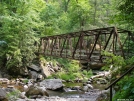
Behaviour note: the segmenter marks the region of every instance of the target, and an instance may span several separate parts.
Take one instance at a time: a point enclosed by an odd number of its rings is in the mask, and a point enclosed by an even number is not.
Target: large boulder
[[[31,79],[35,79],[35,81],[38,77],[38,73],[35,71],[33,71],[29,70],[29,78]]]
[[[0,89],[0,101],[8,101],[6,98],[7,93],[6,92],[6,91],[1,88]]]
[[[45,87],[31,86],[28,90],[25,95],[28,97],[36,96],[37,98],[39,95],[44,96],[49,96],[47,92],[46,91]]]
[[[19,98],[21,96],[21,92],[12,86],[7,86],[9,87],[5,88],[5,90],[7,93],[6,97],[8,98],[8,101],[16,101],[16,98]],[[5,101],[5,100],[4,99],[4,101]]]
[[[42,69],[38,66],[34,64],[31,65],[27,67],[30,69],[38,72],[42,71],[40,70]]]
[[[106,65],[103,63],[95,62],[91,62],[93,63],[89,63],[89,65],[90,69],[95,70],[99,70],[104,66]]]
[[[89,90],[88,86],[83,86],[82,89],[82,91],[87,92]]]
[[[45,86],[47,88],[45,89],[55,90],[59,90],[63,89],[62,79],[61,81],[61,79],[45,79],[47,80],[42,80],[44,81],[40,82],[40,86]]]

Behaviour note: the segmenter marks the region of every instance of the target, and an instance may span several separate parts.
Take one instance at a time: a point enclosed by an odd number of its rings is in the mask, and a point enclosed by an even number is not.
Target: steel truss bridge
[[[56,57],[72,59],[94,63],[102,63],[106,57],[100,53],[102,53],[102,51],[107,51],[113,53],[113,54],[122,56],[123,58],[127,58],[133,56],[134,54],[134,52],[132,51],[134,48],[134,39],[131,32],[127,30],[121,29],[114,27],[107,27],[109,28],[104,28],[89,30],[82,31],[69,33],[65,34],[56,35],[52,36],[46,36],[41,38],[41,42],[40,46],[39,53],[45,56],[52,56]]]

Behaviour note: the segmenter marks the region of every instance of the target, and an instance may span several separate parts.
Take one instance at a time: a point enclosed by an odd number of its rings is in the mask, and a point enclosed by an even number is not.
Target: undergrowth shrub
[[[13,91],[8,93],[6,96],[9,101],[16,101],[17,99],[17,97],[18,99],[20,95],[20,91],[19,90],[15,90]]]
[[[125,73],[126,71],[127,70],[133,66],[134,66],[134,57],[129,58],[125,60],[123,57],[119,56],[115,56],[114,54],[106,52],[104,52],[103,55],[107,56],[107,58],[105,62],[107,64],[102,68],[105,70],[106,70],[110,69],[112,76],[111,81],[115,80],[116,79]],[[123,77],[120,81],[116,83],[116,86],[115,90],[116,92],[113,98],[113,101],[117,101],[117,99],[126,99],[133,100],[134,98],[134,81],[133,79],[134,75],[134,71],[131,71],[131,73],[129,73]],[[109,67],[112,66],[112,68]]]
[[[115,95],[113,99],[113,101],[116,101],[118,99],[130,99],[128,100],[132,99],[133,101],[134,97],[134,83],[133,76],[134,78],[134,73],[133,71],[132,75],[126,76],[121,80],[117,83],[118,87],[119,87],[118,90]]]
[[[55,58],[57,59],[53,58],[49,59],[51,58],[46,58],[46,60],[51,61],[54,63],[58,62],[58,63],[62,65],[62,71],[56,72],[58,73],[53,74],[47,78],[59,78],[65,80],[71,80],[72,81],[76,79],[81,79],[82,81],[82,79],[91,77],[93,74],[92,75],[92,70],[88,71],[84,70],[85,71],[81,71],[81,67],[79,65],[79,61],[73,60],[64,59],[58,58],[59,59]]]

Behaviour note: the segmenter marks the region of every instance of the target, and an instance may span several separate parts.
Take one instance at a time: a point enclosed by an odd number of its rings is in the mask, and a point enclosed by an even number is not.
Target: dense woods
[[[36,56],[35,54],[38,50],[40,42],[40,37],[50,35],[63,34],[71,32],[85,30],[90,29],[101,28],[110,26],[114,26],[128,30],[134,31],[134,11],[133,13],[134,7],[134,0],[0,0],[0,68],[17,69],[21,68],[30,64]],[[134,82],[133,78],[129,78],[134,76],[134,73],[130,73],[132,74],[128,75],[122,80],[118,84],[120,89],[115,96],[115,99],[119,98],[128,99],[134,99]],[[134,58],[127,60],[122,60],[120,64],[122,68],[114,74],[114,76],[123,73],[127,69],[126,66],[132,66],[134,62]],[[119,61],[115,61],[115,64],[118,64]],[[119,59],[123,59],[118,57],[113,57]]]

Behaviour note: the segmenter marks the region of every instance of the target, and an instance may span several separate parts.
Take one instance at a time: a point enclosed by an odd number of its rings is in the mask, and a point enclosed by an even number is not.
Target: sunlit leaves
[[[78,30],[83,29],[83,28],[86,24],[87,22],[88,24],[89,19],[88,21],[89,17],[90,14],[89,13],[90,7],[89,2],[86,0],[84,0],[77,2],[74,0],[72,1],[71,2],[68,12],[69,12],[68,16],[69,14],[70,22],[70,29],[73,28],[72,30]]]
[[[35,4],[37,3],[41,3],[40,4],[39,6],[41,6],[43,5],[43,1],[41,0],[11,0],[7,1],[3,1],[2,3],[4,8],[3,10],[0,6],[0,9],[2,9],[2,14],[0,17],[1,21],[0,21],[2,28],[1,26],[0,40],[5,40],[3,41],[7,42],[8,47],[6,49],[1,51],[6,51],[6,55],[8,60],[6,65],[8,68],[13,67],[19,67],[26,64],[28,62],[30,63],[35,56],[34,52],[37,51],[37,47],[33,45],[35,44],[34,43],[38,41],[38,37],[37,37],[40,33],[39,29],[41,28],[42,24],[40,20],[39,13],[37,9],[41,9],[41,7],[39,7]],[[24,62],[26,63],[23,63]]]
[[[132,30],[133,32],[134,25],[133,27],[134,21],[134,17],[133,19],[134,13],[133,14],[134,5],[134,1],[132,0],[112,0],[113,2],[113,6],[112,4],[113,10],[112,15],[113,15],[111,20],[113,20],[110,22],[117,26],[121,28],[126,28],[124,29]]]
[[[45,7],[40,14],[41,20],[44,21],[44,31],[43,32],[48,35],[53,34],[59,34],[57,32],[58,28],[58,24],[59,20],[60,12],[59,4],[57,3],[47,3]]]

